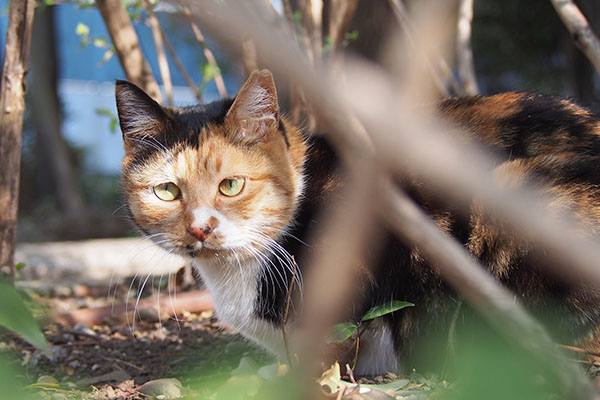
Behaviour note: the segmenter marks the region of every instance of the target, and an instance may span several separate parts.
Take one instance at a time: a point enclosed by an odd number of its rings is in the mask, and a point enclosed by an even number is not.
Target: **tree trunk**
[[[10,277],[14,276],[14,252],[16,240],[16,231],[22,132],[22,126],[25,107],[25,77],[27,72],[33,19],[35,6],[35,0],[10,1],[8,25],[2,75],[2,86],[0,92],[0,164],[2,168],[0,172],[0,267],[8,272]]]
[[[161,104],[161,95],[158,85],[146,60],[140,47],[138,37],[133,27],[126,9],[121,0],[97,0],[96,4],[102,16],[114,46],[117,55],[124,70],[128,80],[139,86],[155,100]]]
[[[81,223],[85,215],[84,200],[69,158],[68,150],[61,134],[61,112],[57,90],[58,68],[56,56],[57,52],[54,29],[54,6],[40,7],[36,12],[33,31],[31,55],[32,83],[36,90],[35,96],[31,96],[31,103],[37,136],[38,156],[40,160],[38,169],[45,178],[52,193],[55,197],[61,211],[69,222],[77,224]]]

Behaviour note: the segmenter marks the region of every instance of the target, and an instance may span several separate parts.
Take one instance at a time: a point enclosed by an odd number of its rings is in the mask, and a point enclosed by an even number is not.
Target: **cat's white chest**
[[[281,330],[270,322],[256,315],[255,310],[257,299],[259,295],[259,283],[262,265],[255,261],[240,263],[225,264],[218,262],[206,262],[194,260],[194,265],[200,273],[211,294],[215,305],[217,317],[249,339],[270,351],[277,357],[283,359],[285,352]]]

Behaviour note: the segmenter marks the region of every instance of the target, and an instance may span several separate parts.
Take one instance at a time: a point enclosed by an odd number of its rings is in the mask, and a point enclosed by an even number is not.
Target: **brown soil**
[[[184,312],[179,314],[177,320],[173,318],[159,320],[156,311],[142,309],[138,312],[135,325],[123,318],[110,317],[92,327],[82,322],[70,328],[53,322],[44,328],[44,332],[51,347],[50,354],[44,354],[13,335],[0,336],[0,346],[11,354],[14,363],[23,365],[27,381],[34,384],[43,375],[42,382],[55,378],[61,388],[73,388],[63,398],[130,399],[145,398],[135,390],[142,384],[158,378],[177,377],[185,387],[199,387],[217,385],[227,379],[242,357],[249,357],[260,362],[268,360],[265,355],[215,319],[211,311],[196,313]],[[75,290],[71,290],[61,296],[38,297],[35,302],[45,308],[62,312],[91,307],[100,307],[109,305],[118,298],[124,298],[127,288],[121,288],[116,295],[107,296],[109,288],[87,288],[79,286]],[[37,394],[44,398],[44,387]],[[77,296],[77,292],[84,292],[86,296]],[[86,392],[76,394],[78,390]],[[133,308],[135,298],[131,302]]]

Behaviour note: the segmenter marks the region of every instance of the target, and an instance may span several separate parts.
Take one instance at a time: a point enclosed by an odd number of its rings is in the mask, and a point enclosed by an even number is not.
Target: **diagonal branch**
[[[479,91],[473,61],[473,55],[471,45],[471,36],[473,13],[473,8],[474,0],[460,0],[459,6],[456,38],[457,40],[456,49],[458,72],[459,80],[463,89],[463,93],[469,95],[476,95]]]
[[[578,7],[570,0],[550,0],[556,11],[569,31],[576,45],[586,56],[594,66],[597,72],[600,73],[600,41],[591,28],[587,20]]]
[[[427,260],[439,270],[444,279],[454,287],[497,329],[514,340],[549,365],[560,365],[560,368],[555,368],[556,375],[568,392],[582,399],[593,398],[593,390],[584,374],[570,368],[566,370],[561,367],[568,364],[567,360],[561,353],[541,325],[528,314],[519,300],[515,298],[508,290],[498,285],[491,275],[469,255],[460,244],[450,237],[442,233],[432,220],[404,194],[400,192],[389,182],[385,182],[381,188],[384,205],[380,214],[383,220],[387,221],[398,235],[419,248]]]
[[[159,22],[155,15],[149,0],[142,0],[142,4],[148,15],[148,22],[151,28],[157,54],[159,69],[165,90],[168,105],[173,106],[173,88],[170,71],[163,45],[163,37]]]
[[[460,86],[456,81],[451,70],[443,58],[441,57],[436,60],[430,58],[425,60],[425,66],[430,74],[440,94],[445,97],[450,95],[443,81],[447,81],[456,94],[462,94]],[[388,0],[398,21],[400,28],[405,36],[407,41],[414,50],[420,51],[416,45],[417,41],[415,37],[415,30],[409,16],[406,8],[401,0]],[[437,62],[438,67],[435,66]],[[441,72],[437,68],[441,70]]]
[[[179,0],[184,12],[184,14],[188,20],[196,38],[196,39],[202,48],[206,59],[210,66],[214,69],[215,73],[214,81],[217,87],[218,92],[221,97],[227,97],[228,95],[222,74],[215,57],[212,51],[208,47],[205,40],[204,36],[195,21],[191,18],[191,14],[189,9],[183,1]]]
[[[121,0],[97,0],[96,5],[100,12],[104,21],[114,46],[118,57],[126,75],[127,79],[139,86],[153,98],[160,103],[161,99],[160,89],[142,52],[137,35],[130,20],[128,13]]]

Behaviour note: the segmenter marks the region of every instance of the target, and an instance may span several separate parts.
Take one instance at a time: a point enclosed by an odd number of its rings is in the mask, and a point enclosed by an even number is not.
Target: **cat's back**
[[[594,113],[568,100],[542,94],[526,92],[510,92],[489,96],[476,96],[447,98],[440,103],[439,110],[443,119],[458,126],[461,131],[465,133],[467,138],[481,144],[499,155],[501,160],[506,159],[528,158],[569,152],[596,156],[600,155],[600,118]]]

